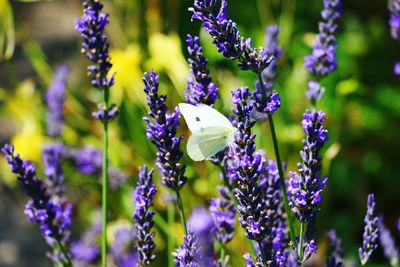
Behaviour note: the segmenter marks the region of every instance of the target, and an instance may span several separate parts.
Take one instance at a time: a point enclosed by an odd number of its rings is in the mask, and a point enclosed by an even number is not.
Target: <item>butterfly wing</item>
[[[226,117],[216,110],[208,106],[203,104],[199,104],[196,106],[189,104],[183,103],[179,103],[179,109],[184,118],[188,126],[189,130],[193,133],[205,128],[210,127],[224,127],[233,129],[233,127],[229,120]]]
[[[208,128],[203,128],[198,131],[193,133],[190,137],[187,144],[187,151],[190,158],[195,161],[200,161],[208,159],[226,147],[231,144],[233,131],[232,129],[225,127],[206,127]]]

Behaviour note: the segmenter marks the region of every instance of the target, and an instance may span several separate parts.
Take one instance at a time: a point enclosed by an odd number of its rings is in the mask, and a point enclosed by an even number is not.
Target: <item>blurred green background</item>
[[[386,1],[366,1],[348,0],[343,3],[344,8],[338,32],[338,69],[322,82],[327,92],[317,108],[325,110],[328,118],[326,123],[330,139],[324,150],[324,173],[329,176],[329,187],[325,190],[322,210],[317,222],[320,250],[313,264],[320,266],[326,250],[326,231],[334,227],[342,239],[347,258],[357,260],[357,248],[361,243],[367,193],[376,193],[377,211],[385,216],[385,224],[396,234],[396,220],[400,215],[400,155],[400,79],[392,71],[395,58],[400,59],[400,43],[391,39],[387,21],[389,16]],[[141,78],[144,72],[152,68],[161,75],[161,92],[168,95],[168,103],[171,108],[184,101],[183,94],[189,72],[186,59],[185,37],[187,33],[199,35],[207,57],[212,77],[219,87],[222,97],[215,106],[226,113],[230,112],[230,91],[245,84],[254,90],[255,74],[240,71],[235,63],[221,56],[197,21],[191,24],[188,9],[193,3],[189,0],[115,0],[105,1],[105,11],[110,13],[110,23],[107,29],[111,44],[111,59],[116,82],[111,92],[112,100],[120,106],[121,116],[111,125],[111,164],[129,173],[129,183],[111,193],[111,220],[117,224],[130,219],[133,209],[131,192],[136,181],[138,167],[146,163],[154,167],[155,150],[145,136],[143,117],[147,114]],[[17,152],[37,163],[41,175],[41,146],[50,139],[45,135],[45,112],[44,96],[56,65],[67,63],[71,70],[68,80],[67,102],[64,111],[66,123],[62,138],[63,143],[76,147],[88,144],[101,148],[102,126],[91,119],[91,114],[102,97],[101,92],[91,88],[86,73],[87,60],[80,53],[80,36],[74,29],[74,19],[82,15],[81,3],[77,0],[57,0],[45,2],[26,0],[22,1],[0,0],[0,47],[4,53],[0,63],[0,143],[13,142]],[[283,56],[279,63],[276,87],[283,99],[275,120],[282,155],[288,166],[288,170],[295,170],[303,135],[300,123],[303,111],[310,106],[304,95],[307,82],[311,77],[303,66],[304,56],[310,53],[320,17],[323,1],[268,0],[229,1],[228,10],[240,29],[242,36],[252,37],[255,45],[263,46],[265,26],[274,22],[281,27],[280,42],[283,49]],[[46,245],[39,235],[37,227],[26,222],[22,208],[26,200],[4,160],[0,159],[0,252],[0,266],[48,266],[51,262],[45,258]],[[74,240],[87,228],[100,204],[99,177],[89,177],[76,173],[73,167],[65,164],[67,195],[75,205],[73,236]],[[216,185],[220,183],[218,171],[210,162],[194,164],[185,156],[189,181],[182,191],[186,214],[198,206],[208,206],[209,197],[216,195]],[[248,249],[241,240],[242,231],[238,228],[239,234],[227,247],[237,267],[243,265],[241,255]],[[258,147],[265,150],[269,158],[274,158],[271,140],[265,124],[261,123],[256,128]],[[156,208],[161,217],[166,217],[165,197],[169,193],[160,183],[156,171],[156,179],[159,190],[156,201]],[[162,266],[166,256],[165,234],[156,226],[157,233],[158,259],[155,265]],[[384,262],[379,248],[372,262]],[[177,217],[174,233],[181,240],[181,232]],[[187,139],[188,133],[184,127],[183,133]],[[14,253],[12,258],[5,251]]]

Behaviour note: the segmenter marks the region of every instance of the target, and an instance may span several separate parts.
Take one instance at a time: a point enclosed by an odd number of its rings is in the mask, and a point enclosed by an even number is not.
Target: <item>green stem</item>
[[[181,221],[183,225],[184,229],[185,236],[186,235],[188,234],[186,222],[183,206],[181,197],[179,191],[179,190],[174,191],[176,192],[177,199],[180,215]]]
[[[298,247],[299,255],[299,260],[301,264],[303,262],[304,250],[303,252],[304,242],[304,237],[306,225],[306,223],[301,222],[300,227],[299,245]]]
[[[102,267],[107,267],[107,220],[108,218],[107,213],[108,201],[107,197],[108,189],[108,121],[104,119],[103,124],[104,128],[103,147],[103,151],[102,174],[102,222],[101,253]],[[109,88],[104,88],[104,98],[105,110],[108,111]]]
[[[267,263],[267,259],[265,254],[265,250],[264,252],[261,241],[259,241],[258,244],[259,248],[262,258],[262,259],[264,266],[269,266]]]
[[[220,259],[221,265],[224,261],[225,255],[225,247],[223,243],[220,243]]]
[[[285,212],[287,215],[290,239],[294,245],[296,244],[295,233],[294,223],[293,219],[288,200],[284,175],[279,151],[277,138],[274,125],[273,120],[272,114],[268,113],[268,119],[270,127],[270,130],[273,142],[274,150],[279,174],[281,185],[281,189],[283,197]],[[261,74],[258,74],[258,77],[261,88],[263,101],[267,102],[266,90]]]
[[[67,262],[67,263],[66,267],[72,267],[73,265],[71,260],[63,244],[58,240],[57,239],[57,243],[59,247]]]
[[[170,267],[174,267],[174,260],[172,254],[174,248],[175,242],[175,241],[172,236],[168,235],[167,236],[167,241],[168,261],[168,266]],[[172,232],[172,229],[171,229],[175,220],[175,212],[174,203],[172,202],[168,202],[167,205],[167,221],[168,225],[171,230],[170,232]]]

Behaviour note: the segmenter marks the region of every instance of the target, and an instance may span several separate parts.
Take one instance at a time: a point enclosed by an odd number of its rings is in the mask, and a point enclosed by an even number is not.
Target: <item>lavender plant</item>
[[[65,241],[68,239],[69,231],[71,224],[71,211],[72,207],[67,203],[63,205],[58,201],[52,198],[47,191],[46,187],[42,181],[37,177],[35,165],[27,160],[22,160],[18,154],[14,155],[14,146],[6,144],[0,151],[5,155],[12,172],[18,175],[17,178],[26,194],[32,199],[26,203],[24,212],[30,222],[36,222],[39,226],[42,234],[54,251],[52,257],[53,261],[64,266],[73,266],[65,246]]]
[[[337,65],[336,46],[337,48],[335,33],[338,27],[338,19],[340,18],[342,7],[340,0],[323,0],[324,8],[321,13],[322,20],[319,24],[319,32],[314,42],[314,46],[311,54],[306,56],[304,66],[310,71],[313,76],[314,80],[310,81],[306,93],[307,98],[314,104],[318,102],[322,98],[324,91],[320,84],[320,80],[332,72],[337,69]]]
[[[301,224],[298,249],[300,262],[304,262],[311,254],[315,252],[317,248],[313,239],[305,240],[306,234],[310,232],[310,228],[307,225],[314,222],[316,216],[320,210],[319,204],[322,202],[322,191],[326,186],[328,176],[320,177],[322,156],[319,154],[328,137],[327,132],[322,123],[326,119],[324,111],[312,110],[306,110],[302,122],[303,130],[306,136],[303,140],[303,148],[300,154],[303,162],[298,164],[298,173],[294,172],[289,173],[290,178],[289,183],[290,201],[290,205],[294,214]]]
[[[139,170],[139,177],[134,195],[135,197],[135,205],[136,209],[133,216],[136,222],[137,242],[136,248],[138,252],[139,258],[139,262],[143,265],[147,265],[154,261],[156,257],[154,253],[155,245],[154,240],[155,232],[151,230],[154,224],[153,219],[155,212],[150,210],[153,205],[153,198],[157,191],[156,187],[152,182],[153,169],[148,170],[146,165]]]
[[[327,234],[331,244],[332,248],[332,252],[331,257],[329,257],[326,261],[326,263],[327,267],[339,267],[343,266],[343,255],[342,242],[337,235],[335,230],[331,229]]]
[[[46,119],[47,125],[47,134],[52,137],[59,137],[62,131],[64,122],[63,111],[64,104],[65,100],[66,86],[66,79],[69,72],[69,69],[67,65],[63,65],[58,67],[56,71],[51,85],[46,93],[45,98],[48,110]]]
[[[82,267],[89,266],[97,262],[101,255],[100,248],[97,243],[97,238],[101,235],[102,227],[101,219],[91,224],[88,230],[84,232],[80,239],[72,242],[70,251],[73,261],[75,267]]]
[[[219,98],[218,87],[213,83],[211,78],[209,75],[209,71],[207,67],[208,60],[204,57],[200,43],[200,39],[196,36],[192,36],[188,34],[186,39],[187,47],[189,54],[188,62],[190,67],[190,70],[193,76],[187,77],[187,87],[185,93],[185,98],[187,102],[193,105],[200,103],[207,104],[205,105],[213,106],[217,98]]]
[[[377,244],[379,233],[378,223],[379,219],[376,215],[375,206],[375,198],[373,194],[368,195],[367,210],[364,221],[365,224],[364,229],[362,244],[358,251],[360,260],[362,265],[365,265],[368,261],[373,252],[375,251],[378,245]]]
[[[196,235],[194,235],[193,231],[189,228],[186,235],[184,237],[184,243],[176,250],[175,250],[173,254],[174,258],[175,266],[180,267],[194,267],[198,266],[198,260],[199,254]]]
[[[180,163],[183,154],[180,150],[180,143],[183,137],[183,136],[176,137],[177,132],[176,128],[179,124],[179,120],[180,114],[177,108],[171,113],[167,113],[166,96],[158,94],[159,85],[158,80],[159,75],[152,70],[149,74],[145,72],[143,80],[145,86],[144,91],[147,95],[147,104],[150,110],[148,113],[149,117],[145,117],[147,136],[157,148],[157,157],[156,164],[162,176],[162,183],[176,192],[181,218],[185,232],[187,235],[187,230],[182,201],[180,195],[179,191],[184,185],[187,179],[185,175],[184,176],[186,166]]]
[[[134,243],[136,240],[136,234],[133,229],[125,228],[119,228],[115,233],[115,238],[114,242],[110,247],[110,252],[114,259],[116,266],[122,267],[126,267],[137,266],[138,260],[138,255],[137,250],[133,249]],[[141,254],[139,252],[139,257]]]
[[[384,217],[380,216],[378,222],[379,240],[385,256],[389,261],[391,266],[394,267],[398,267],[399,265],[399,251],[395,243],[395,240],[391,233],[389,229],[387,229],[383,223],[383,218]]]
[[[389,25],[390,27],[391,37],[396,40],[400,40],[400,1],[398,0],[390,0],[388,4],[388,6],[390,13]],[[394,65],[394,71],[395,75],[399,76],[400,74],[400,61],[396,61]]]
[[[108,14],[102,12],[103,6],[99,0],[85,0],[83,3],[84,13],[80,19],[76,19],[76,25],[75,29],[81,33],[82,41],[82,53],[93,63],[88,68],[88,74],[91,80],[91,84],[95,87],[103,90],[104,100],[103,104],[99,106],[99,110],[93,113],[94,118],[101,121],[103,125],[104,135],[102,176],[102,196],[103,218],[102,243],[102,267],[107,266],[107,237],[106,233],[107,229],[107,213],[108,175],[108,125],[111,120],[118,116],[118,112],[114,104],[109,107],[110,87],[114,84],[114,76],[109,74],[112,65],[110,62],[108,37],[104,32],[105,28],[108,23]]]

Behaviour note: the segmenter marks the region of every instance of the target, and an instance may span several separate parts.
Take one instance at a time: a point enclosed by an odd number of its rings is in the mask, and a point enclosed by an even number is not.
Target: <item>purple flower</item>
[[[263,248],[268,258],[272,259],[279,266],[284,266],[285,261],[286,259],[284,250],[287,243],[287,231],[285,215],[283,203],[283,197],[281,191],[281,185],[276,162],[272,160],[268,160],[268,164],[265,168],[266,176],[262,176],[261,182],[260,184],[262,189],[265,193],[264,196],[264,200],[268,217],[268,226],[271,230],[271,234],[266,236],[263,242]]]
[[[80,267],[80,266],[84,267],[95,263],[100,257],[100,249],[97,243],[98,238],[100,237],[102,226],[101,220],[96,220],[84,234],[80,240],[76,241],[71,244],[71,255],[73,259],[74,266]]]
[[[394,71],[395,75],[400,76],[400,61],[396,61],[394,67]]]
[[[298,163],[298,173],[294,172],[290,172],[289,188],[288,189],[291,195],[289,204],[293,212],[299,221],[303,223],[308,223],[314,220],[315,216],[320,210],[319,205],[323,199],[321,194],[324,187],[326,187],[327,177],[320,177],[322,156],[320,155],[320,151],[327,140],[328,139],[327,132],[322,123],[326,118],[323,111],[316,111],[314,108],[312,111],[308,110],[304,113],[304,117],[302,122],[303,130],[306,136],[303,140],[303,148],[300,154],[303,163]]]
[[[64,208],[59,204],[52,201],[46,190],[46,188],[42,181],[37,177],[36,172],[35,165],[29,161],[23,161],[18,154],[14,156],[14,147],[11,145],[5,144],[1,151],[5,155],[13,173],[17,174],[21,185],[25,192],[32,199],[27,203],[25,212],[28,216],[28,219],[33,222],[34,221],[38,223],[44,236],[48,236],[60,241],[63,239],[64,231],[69,229],[70,225],[70,221],[64,221],[67,214],[64,212]]]
[[[113,120],[117,117],[119,116],[119,111],[116,105],[114,104],[112,104],[108,109],[103,105],[99,105],[98,110],[93,112],[92,113],[93,118],[94,118],[103,122],[109,122]]]
[[[68,241],[70,228],[72,223],[72,205],[58,195],[49,194],[44,183],[37,177],[36,172],[35,165],[27,160],[23,161],[18,154],[14,156],[14,146],[6,144],[0,151],[5,155],[12,172],[18,175],[17,178],[20,182],[21,186],[27,195],[31,198],[25,206],[25,214],[30,222],[35,222],[38,224],[42,234],[45,238],[47,243],[53,248],[53,250],[50,256],[55,263],[61,264],[66,262],[66,255],[60,251],[58,243],[65,245]]]
[[[271,63],[272,57],[266,54],[263,48],[253,48],[252,41],[250,38],[242,38],[237,28],[236,23],[231,20],[226,10],[227,4],[227,0],[194,0],[193,7],[188,9],[193,13],[192,18],[201,21],[205,30],[210,34],[213,39],[213,43],[217,46],[219,52],[229,59],[238,60],[239,62],[239,67],[243,70],[252,70],[253,72],[260,73]],[[217,3],[220,3],[220,7],[218,11]]]
[[[236,209],[234,204],[230,197],[228,189],[224,187],[218,187],[219,196],[216,198],[210,198],[210,207],[209,209],[211,214],[214,221],[216,240],[220,242],[225,244],[229,242],[233,237],[235,233],[235,219]]]
[[[145,86],[144,90],[147,95],[147,103],[150,109],[148,113],[149,117],[144,118],[147,124],[146,128],[147,136],[157,148],[157,160],[156,164],[162,176],[162,183],[173,190],[180,190],[186,182],[187,179],[184,174],[186,166],[181,164],[180,161],[183,155],[182,151],[180,149],[180,143],[184,136],[177,137],[177,132],[176,128],[179,124],[179,120],[180,114],[177,108],[171,113],[167,113],[166,99],[166,95],[158,95],[158,89],[159,85],[158,80],[159,75],[158,75],[152,70],[149,74],[145,72],[143,80]]]
[[[343,266],[343,256],[342,243],[341,239],[337,237],[336,231],[332,229],[327,234],[330,241],[331,245],[333,248],[332,255],[326,261],[326,263],[327,267],[339,267]]]
[[[175,266],[180,267],[196,267],[200,266],[198,262],[199,254],[199,250],[197,242],[197,237],[189,227],[188,232],[188,234],[184,236],[184,243],[177,249],[173,252]]]
[[[185,98],[187,102],[193,105],[197,105],[198,103],[202,103],[210,106],[214,106],[215,100],[219,97],[218,92],[218,87],[213,83],[211,78],[209,75],[209,71],[207,67],[208,60],[204,56],[200,45],[200,41],[199,37],[195,36],[194,37],[188,34],[186,40],[188,47],[189,56],[188,61],[190,68],[193,77],[187,77],[187,87],[185,93]]]
[[[265,205],[263,193],[264,192],[259,184],[265,161],[263,157],[260,153],[256,153],[255,136],[251,131],[256,121],[252,118],[253,106],[249,101],[250,94],[247,87],[242,87],[232,92],[232,102],[236,107],[232,110],[235,115],[232,124],[237,130],[234,137],[234,143],[231,147],[230,155],[232,158],[232,163],[229,169],[229,176],[233,183],[233,191],[238,203],[238,210],[240,215],[239,220],[242,226],[246,231],[246,237],[253,240],[260,242],[264,239],[268,232],[267,226],[268,218]]]
[[[364,229],[362,246],[360,247],[358,252],[361,263],[365,265],[370,257],[377,247],[377,242],[379,233],[378,226],[378,222],[379,218],[376,216],[375,207],[375,203],[374,194],[370,194],[368,197],[367,210],[366,215],[364,221],[365,224]]]
[[[49,178],[45,180],[45,182],[47,187],[47,191],[52,195],[62,196],[65,190],[64,183],[64,178],[63,171],[61,165],[61,161],[63,150],[63,145],[60,143],[49,143],[44,146],[43,151],[43,162],[45,170],[44,171],[45,175]]]
[[[80,149],[68,147],[64,146],[63,154],[63,158],[74,163],[78,171],[83,174],[88,175],[96,175],[101,176],[103,155],[101,151],[89,145],[87,145]],[[110,166],[108,174],[109,176],[109,181],[112,189],[116,189],[126,182],[128,178],[125,173]]]
[[[52,137],[60,137],[62,130],[64,121],[63,112],[63,108],[65,100],[66,85],[66,81],[69,70],[68,65],[63,65],[58,67],[53,77],[52,83],[48,89],[45,96],[45,100],[47,105],[48,110],[46,115],[47,127],[47,134]]]
[[[399,265],[399,252],[397,246],[396,248],[395,240],[388,229],[387,229],[383,223],[383,218],[382,215],[379,219],[378,225],[379,231],[379,237],[380,243],[383,249],[383,252],[385,256],[390,262],[391,266],[396,267],[400,266]]]
[[[139,258],[139,262],[144,265],[147,265],[154,261],[156,257],[153,253],[155,248],[155,244],[153,240],[155,233],[152,229],[154,224],[153,219],[155,212],[149,209],[153,207],[153,199],[157,191],[156,187],[152,182],[153,169],[148,170],[146,164],[144,167],[139,169],[139,177],[134,195],[135,199],[135,212],[133,216],[136,222],[135,225],[137,233],[137,244],[136,248],[138,252]]]
[[[324,8],[321,13],[322,20],[319,24],[319,32],[314,43],[314,46],[311,54],[305,57],[305,67],[309,69],[313,76],[318,79],[329,74],[337,68],[336,49],[336,39],[334,35],[338,27],[337,22],[341,15],[342,7],[340,0],[324,0]]]
[[[325,88],[321,87],[321,86],[319,82],[315,80],[312,80],[308,82],[308,86],[306,92],[306,96],[311,102],[315,104],[316,103],[321,99],[325,91]]]
[[[105,27],[108,23],[108,14],[102,13],[103,6],[99,0],[86,0],[83,2],[84,12],[81,18],[75,20],[76,24],[75,29],[81,33],[82,41],[82,52],[93,64],[88,69],[89,76],[94,87],[108,90],[113,85],[114,81],[113,76],[109,78],[107,76],[112,66],[110,62],[108,36],[104,33]]]
[[[248,253],[247,253],[243,255],[243,259],[244,258],[246,262],[245,263],[245,267],[260,267],[264,266],[260,257],[257,257],[255,263],[253,260],[250,254]]]
[[[116,264],[116,266],[123,267],[127,267],[136,266],[137,262],[137,252],[134,248],[134,243],[136,236],[135,231],[132,229],[126,228],[122,228],[117,230],[116,229],[114,243],[110,246],[110,250]]]
[[[388,4],[388,6],[390,13],[389,25],[391,30],[391,35],[393,39],[400,39],[400,1],[398,0],[390,0]]]
[[[273,56],[273,59],[268,67],[264,69],[261,74],[264,84],[263,88],[259,82],[259,80],[256,84],[256,91],[252,94],[255,101],[255,107],[258,112],[265,113],[272,113],[279,109],[280,105],[280,97],[278,93],[273,89],[274,85],[274,80],[276,76],[277,63],[280,58],[282,50],[278,45],[278,41],[279,27],[276,25],[272,25],[266,28],[267,35],[265,43],[264,52],[265,53]]]

